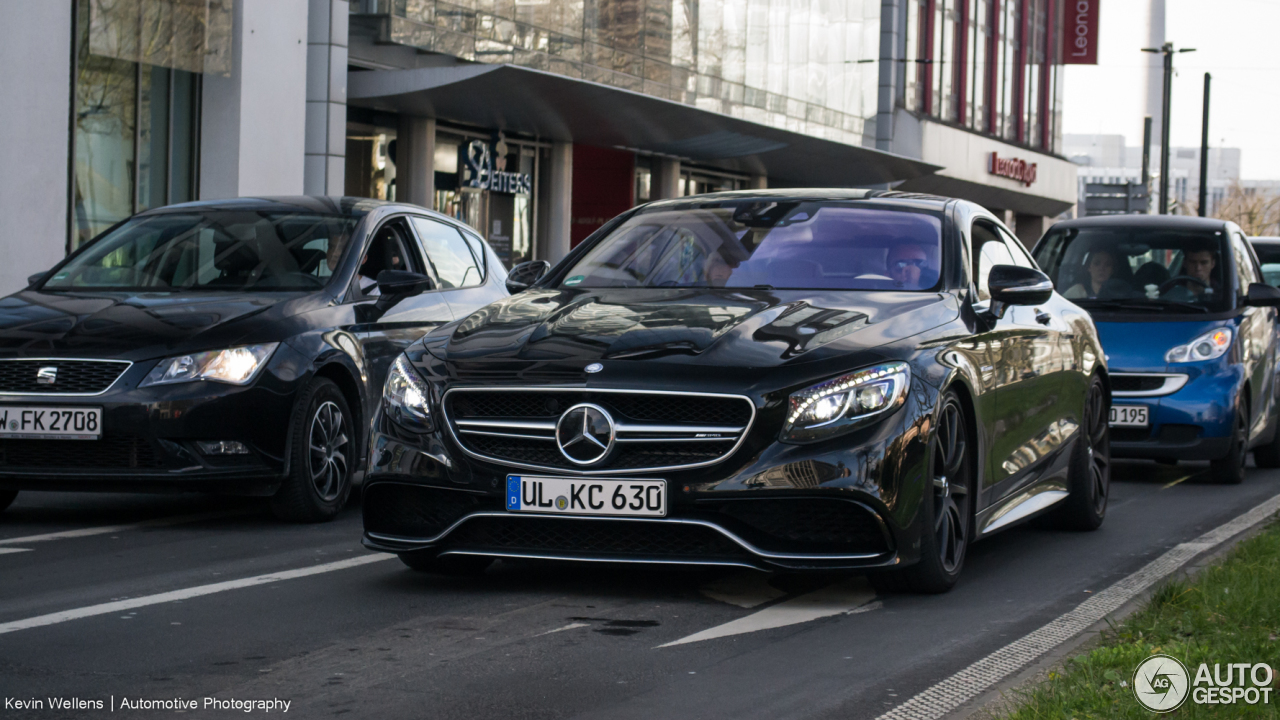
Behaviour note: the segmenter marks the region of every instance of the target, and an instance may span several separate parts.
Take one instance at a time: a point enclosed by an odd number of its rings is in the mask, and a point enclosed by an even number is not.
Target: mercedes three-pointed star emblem
[[[555,438],[562,455],[571,462],[578,465],[589,465],[597,463],[604,459],[612,449],[616,438],[616,426],[610,414],[599,406],[583,402],[568,409],[557,422]]]

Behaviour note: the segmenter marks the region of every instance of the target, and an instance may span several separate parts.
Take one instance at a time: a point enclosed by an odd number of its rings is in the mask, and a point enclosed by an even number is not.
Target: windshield
[[[1036,248],[1036,261],[1053,280],[1059,292],[1086,308],[1122,312],[1178,312],[1201,313],[1227,310],[1231,299],[1225,251],[1225,235],[1220,231],[1115,227],[1058,228],[1049,232]]]
[[[134,219],[97,240],[43,284],[42,290],[99,289],[150,291],[197,290],[236,291],[312,290],[324,287],[337,264],[358,219],[338,215],[240,210],[155,214]]]
[[[936,286],[940,273],[941,217],[918,212],[857,207],[849,203],[751,201],[714,203],[689,209],[657,209],[631,217],[590,250],[566,275],[562,286],[642,288],[681,287],[871,290],[923,290]]]

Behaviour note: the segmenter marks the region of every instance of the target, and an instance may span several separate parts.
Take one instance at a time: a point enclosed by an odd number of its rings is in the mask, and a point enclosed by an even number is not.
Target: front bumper
[[[88,397],[56,397],[37,395],[7,395],[0,399],[0,405],[103,408],[102,438],[93,440],[0,439],[0,489],[35,490],[146,491],[192,491],[255,495],[271,495],[279,486],[286,468],[286,437],[297,385],[265,372],[248,388],[213,382],[196,382],[137,389],[137,384],[150,367],[135,365],[106,394]],[[232,440],[248,446],[249,455],[202,455],[195,441]]]
[[[1153,397],[1125,397],[1117,395],[1112,398],[1112,406],[1144,406],[1148,408],[1149,426],[1145,428],[1111,428],[1111,452],[1113,457],[1189,461],[1217,460],[1226,456],[1229,450],[1234,417],[1234,401],[1242,387],[1242,373],[1230,364],[1209,362],[1208,367],[1184,366],[1171,366],[1171,371],[1188,374],[1187,381],[1174,393]],[[1128,371],[1113,369],[1113,374],[1122,374]]]

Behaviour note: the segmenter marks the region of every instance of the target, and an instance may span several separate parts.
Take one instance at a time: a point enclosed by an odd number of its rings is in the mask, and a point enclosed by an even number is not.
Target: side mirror
[[[996,265],[991,268],[988,277],[988,285],[993,303],[1012,306],[1041,304],[1048,301],[1052,296],[1054,289],[1053,283],[1047,275],[1036,269],[1010,265]]]
[[[434,289],[434,283],[430,277],[422,274],[407,271],[395,270],[382,270],[376,278],[379,292],[377,304],[380,308],[386,309],[405,298],[421,294],[426,291]]]
[[[1261,283],[1251,283],[1248,288],[1247,294],[1244,300],[1244,304],[1249,306],[1270,307],[1280,307],[1280,290],[1272,286]]]
[[[36,284],[46,276],[49,271],[45,270],[28,276],[27,281],[29,287]]]
[[[537,260],[521,263],[512,268],[507,277],[505,285],[509,293],[514,294],[519,293],[535,283],[548,273],[551,267],[550,263],[544,260]]]

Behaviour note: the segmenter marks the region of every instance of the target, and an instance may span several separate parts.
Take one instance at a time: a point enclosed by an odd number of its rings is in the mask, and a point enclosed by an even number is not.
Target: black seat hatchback
[[[503,265],[478,235],[461,223],[419,207],[360,199],[298,197],[189,203],[142,213],[104,232],[49,271],[32,277],[28,288],[0,300],[0,510],[10,505],[19,490],[183,490],[271,496],[274,513],[287,520],[316,521],[334,517],[363,473],[368,419],[375,410],[390,363],[420,335],[507,295]]]

